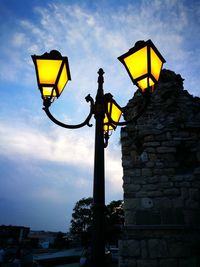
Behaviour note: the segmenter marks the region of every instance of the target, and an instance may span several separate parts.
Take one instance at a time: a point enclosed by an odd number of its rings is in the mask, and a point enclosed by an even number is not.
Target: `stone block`
[[[192,189],[189,189],[190,198],[193,200],[198,200],[196,201],[200,200],[200,190],[195,188],[190,188]]]
[[[153,174],[156,175],[166,175],[164,176],[169,175],[173,175],[175,172],[174,168],[154,168],[153,170]]]
[[[193,181],[195,179],[194,175],[190,174],[191,175],[183,175],[184,181]]]
[[[149,147],[156,147],[160,146],[160,142],[157,142],[153,141],[151,142],[146,142],[143,144],[144,148]]]
[[[141,253],[140,244],[141,243],[137,240],[121,240],[120,247],[120,256],[125,257],[130,257],[134,258],[135,257],[139,257]]]
[[[165,260],[161,260],[160,263],[160,267],[178,267],[178,260],[176,259],[163,259]],[[182,265],[180,266],[182,267]],[[189,265],[188,267],[190,267]]]
[[[200,189],[200,181],[195,181],[195,183],[193,183],[193,187],[194,185],[195,187]]]
[[[137,210],[136,213],[136,224],[139,225],[151,225],[160,224],[161,220],[160,219],[160,213],[158,212],[147,210]]]
[[[200,175],[200,167],[199,167],[194,170],[194,175]]]
[[[159,184],[159,189],[166,189],[173,188],[174,183],[173,185],[173,183],[168,181],[169,182],[163,182]]]
[[[125,176],[126,174],[127,173],[127,175],[130,175],[132,177],[137,177],[141,175],[141,169],[138,168],[138,169],[127,170],[130,172],[126,172],[125,171]]]
[[[175,198],[171,201],[173,201],[173,207],[176,208],[184,208],[184,199],[181,197],[177,197],[179,198]]]
[[[141,254],[140,242],[137,240],[129,240],[128,243],[128,250],[129,256],[134,257],[139,257]]]
[[[191,200],[193,199],[189,199],[187,200],[186,201],[186,205],[185,203],[186,208],[193,209],[199,209],[200,205],[199,201]]]
[[[136,216],[135,218],[135,212],[127,210],[125,210],[125,224],[127,225],[132,224],[136,224],[136,218],[135,220]]]
[[[160,182],[168,182],[169,181],[169,177],[164,175],[163,175],[161,176],[160,177]]]
[[[146,147],[145,150],[146,152],[151,153],[155,153],[155,151],[156,151],[154,147]]]
[[[178,266],[185,267],[199,267],[199,266],[196,259],[194,258],[190,258],[192,259],[181,259],[180,261],[180,265]]]
[[[172,200],[170,198],[166,197],[161,197],[163,198],[159,198],[155,200],[155,204],[156,203],[155,205],[159,208],[161,209],[164,208],[172,208]]]
[[[149,135],[144,137],[144,142],[154,141],[155,138],[154,135]]]
[[[141,257],[144,259],[148,257],[147,240],[146,242],[146,240],[142,240],[140,241],[141,253]]]
[[[168,189],[164,190],[164,195],[167,196],[179,196],[180,194],[180,190],[176,188],[170,188],[172,189]]]
[[[167,244],[165,240],[161,239],[150,239],[148,242],[148,246],[150,258],[165,258],[169,256],[168,250],[167,248]]]
[[[150,191],[146,192],[146,196],[149,197],[159,197],[163,196],[163,192],[158,190],[156,191]]]
[[[155,162],[151,161],[147,161],[149,162],[146,162],[146,166],[147,168],[151,168],[155,166]]]
[[[163,141],[162,144],[163,147],[175,147],[179,144],[181,143],[178,141],[173,140],[169,140],[167,141]]]
[[[134,151],[131,151],[130,155],[131,153],[131,158],[133,162],[134,163],[135,163],[139,160],[138,153],[137,152],[133,150]]]
[[[132,178],[131,181],[133,184],[140,184],[141,185],[146,184],[146,179],[145,181],[144,177],[138,176],[136,176]]]
[[[159,134],[161,135],[157,135],[155,139],[157,141],[165,141],[169,139],[167,134]],[[170,139],[171,139],[171,138],[170,137]]]
[[[148,177],[147,180],[148,184],[154,184],[159,182],[159,176],[154,176],[152,177]]]
[[[162,208],[161,211],[161,220],[162,224],[179,224],[183,225],[184,223],[184,217],[183,210],[180,208]]]
[[[152,169],[150,168],[142,168],[142,172],[141,170],[142,176],[152,176]]]
[[[171,177],[171,180],[177,182],[183,181],[184,180],[184,176],[182,175],[173,175],[175,176]]]
[[[140,199],[135,198],[131,198],[127,199],[125,197],[124,202],[124,208],[125,210],[129,210],[134,209],[134,210],[140,208],[140,203],[141,203]]]
[[[159,168],[154,168],[153,170],[153,174],[156,175],[162,175],[163,174],[163,170]]]
[[[143,185],[142,189],[143,187],[143,190],[148,191],[153,191],[158,189],[159,185],[157,184],[146,184],[148,185]]]
[[[188,188],[183,188],[179,189],[181,190],[181,195],[183,199],[185,199],[189,198],[189,193]]]
[[[185,210],[184,211],[184,218],[186,225],[199,225],[200,223],[200,212],[199,210],[195,210],[187,209]]]
[[[166,147],[162,146],[164,147],[157,147],[156,151],[159,153],[175,153],[176,152],[176,148],[174,147]]]
[[[131,168],[132,166],[132,162],[133,161],[124,159],[123,161],[122,159],[122,166],[125,168]]]
[[[123,185],[124,191],[128,193],[131,192],[137,192],[141,189],[141,185],[135,184],[126,184],[124,183]]]
[[[150,152],[152,153],[149,153],[149,160],[152,161],[156,161],[157,157],[157,156],[154,152]]]
[[[162,174],[165,175],[174,175],[175,173],[175,169],[173,168],[164,168]]]
[[[166,164],[166,161],[165,164],[163,162],[157,161],[156,160],[155,165],[157,168],[164,168]]]
[[[137,267],[159,267],[159,264],[157,260],[153,260],[147,259],[149,260],[145,260],[141,259],[143,260],[137,260]]]
[[[191,183],[189,182],[181,182],[180,181],[179,186],[178,183],[175,183],[175,187],[176,186],[178,185],[178,186],[184,188],[182,187],[186,187],[190,188],[191,187]]]
[[[138,191],[140,192],[136,192],[135,195],[137,198],[146,197],[147,196],[147,192],[145,191]]]
[[[124,130],[126,129],[122,129],[121,132],[121,139],[127,139],[128,137],[128,133]]]
[[[119,267],[137,267],[137,264],[135,259],[131,258],[124,258],[120,257],[119,260]]]
[[[178,258],[191,257],[192,255],[192,251],[191,244],[189,244],[179,241],[175,241],[174,239],[174,242],[171,242],[168,247],[169,247],[169,257],[174,258]],[[182,265],[180,266],[182,267]]]

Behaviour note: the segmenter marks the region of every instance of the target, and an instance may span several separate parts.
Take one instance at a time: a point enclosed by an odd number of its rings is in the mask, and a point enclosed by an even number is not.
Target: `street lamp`
[[[136,42],[135,46],[132,48],[126,53],[119,57],[117,58],[120,60],[127,70],[130,77],[134,84],[144,93],[147,88],[152,88],[157,81],[158,81],[161,70],[165,60],[154,45],[151,40],[149,40],[145,42],[144,41],[140,41]]]
[[[39,89],[41,93],[42,98],[45,99],[47,98],[51,100],[52,98],[59,97],[68,81],[69,80],[71,80],[70,72],[69,68],[68,59],[67,57],[62,57],[62,56],[58,51],[54,50],[53,49],[50,53],[46,53],[41,56],[35,56],[37,55],[32,56],[33,61],[35,65],[37,80]]]
[[[41,56],[31,56],[35,65],[38,86],[43,100],[44,110],[49,118],[58,125],[65,128],[79,128],[87,125],[91,127],[90,120],[93,114],[95,118],[95,142],[94,165],[93,203],[93,224],[92,247],[92,267],[101,267],[105,266],[105,234],[104,230],[105,220],[105,186],[104,163],[104,149],[108,144],[108,140],[111,133],[118,125],[121,126],[137,120],[143,113],[148,104],[151,88],[158,80],[162,66],[165,61],[151,41],[139,41],[126,53],[118,58],[124,65],[127,70],[130,77],[134,84],[136,84],[141,91],[144,97],[144,103],[141,109],[135,117],[128,121],[124,122],[119,122],[123,110],[116,102],[110,93],[104,94],[103,86],[104,80],[104,71],[100,68],[98,72],[98,87],[95,102],[89,94],[85,99],[90,103],[90,111],[87,117],[82,123],[75,125],[68,125],[57,120],[51,113],[49,108],[54,100],[60,96],[64,87],[71,78],[68,61],[67,57],[62,57],[58,51],[54,50]]]

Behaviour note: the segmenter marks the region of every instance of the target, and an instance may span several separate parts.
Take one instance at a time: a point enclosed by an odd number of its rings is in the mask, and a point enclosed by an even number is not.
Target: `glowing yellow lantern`
[[[54,97],[59,97],[68,81],[69,80],[71,80],[70,72],[69,68],[68,59],[67,57],[62,57],[62,56],[58,51],[54,50],[53,49],[50,53],[46,53],[40,56],[33,55],[32,58],[35,65],[37,80],[39,89],[41,93],[43,99],[49,98],[51,99]]]
[[[106,108],[105,106],[106,110],[104,120],[104,133],[109,133],[109,135],[111,131],[116,129],[117,125],[118,121],[119,122],[122,112],[122,108],[117,104],[115,100],[113,100],[112,96],[109,92],[108,94],[105,94],[106,104],[105,102]]]
[[[126,53],[119,57],[118,58],[120,61],[125,67],[128,72],[129,75],[134,84],[144,93],[147,88],[149,88],[154,85],[158,81],[162,67],[165,62],[165,60],[150,39],[147,41],[140,41],[136,42],[135,46],[132,48]]]

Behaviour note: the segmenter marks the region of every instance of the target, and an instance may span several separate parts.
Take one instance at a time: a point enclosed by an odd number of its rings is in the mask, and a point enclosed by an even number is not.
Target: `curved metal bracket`
[[[94,102],[93,98],[89,95],[88,96],[84,98],[87,100],[85,101],[90,102],[90,112],[85,121],[79,124],[75,125],[69,125],[61,122],[56,119],[51,113],[49,109],[49,108],[51,104],[51,100],[47,98],[45,99],[44,100],[43,105],[44,105],[43,109],[48,117],[56,124],[64,128],[74,129],[84,127],[82,126],[89,125],[87,126],[92,127],[92,123],[91,125],[89,122],[92,116],[94,108]]]

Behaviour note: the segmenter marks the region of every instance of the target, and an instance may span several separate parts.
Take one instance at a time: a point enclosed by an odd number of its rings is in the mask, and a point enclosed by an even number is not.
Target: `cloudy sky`
[[[40,55],[53,49],[59,50],[64,56],[68,55],[72,79],[68,84],[60,98],[53,105],[51,109],[53,114],[63,122],[75,124],[83,121],[88,113],[89,107],[83,98],[90,93],[94,98],[97,87],[97,71],[101,66],[105,72],[104,90],[113,94],[116,100],[121,106],[125,106],[136,89],[132,84],[126,72],[117,57],[126,52],[139,40],[152,40],[166,60],[165,68],[170,69],[181,74],[184,79],[185,88],[193,95],[200,96],[199,86],[200,54],[200,2],[193,0],[125,0],[10,0],[0,0],[0,150],[0,224],[29,226],[34,230],[68,231],[72,210],[76,201],[84,197],[92,196],[93,174],[94,128],[85,127],[80,129],[72,130],[61,128],[55,125],[47,118],[42,109],[42,101],[37,87],[34,68],[31,58],[33,54]],[[120,132],[118,128],[110,139],[109,146],[106,150],[106,202],[123,198],[120,141]]]

